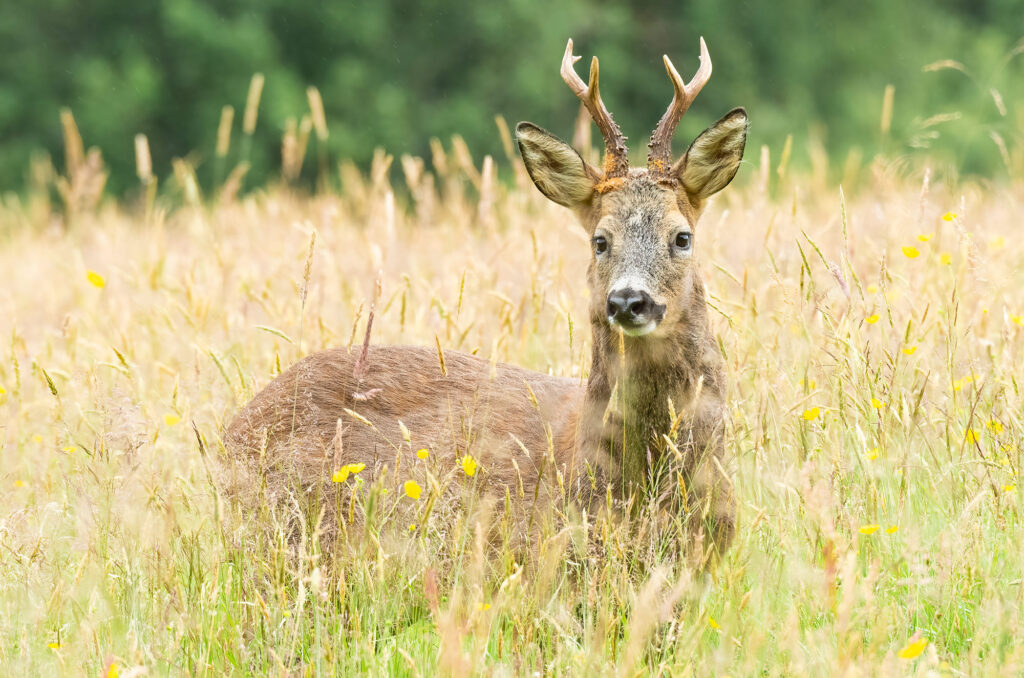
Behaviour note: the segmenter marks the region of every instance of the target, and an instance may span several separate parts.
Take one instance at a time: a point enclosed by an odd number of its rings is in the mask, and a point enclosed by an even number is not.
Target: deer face
[[[688,305],[687,291],[692,289],[694,234],[691,220],[683,212],[692,213],[687,203],[680,204],[672,190],[638,176],[621,189],[602,197],[599,217],[591,234],[593,257],[588,273],[594,301],[593,316],[606,318],[610,325],[621,329],[626,335],[635,337],[655,333],[662,321],[674,321]]]
[[[747,120],[744,109],[735,109],[698,137],[683,156],[666,174],[640,169],[631,170],[624,178],[609,178],[586,162],[569,146],[530,122],[517,125],[517,137],[524,162],[537,188],[552,201],[574,209],[591,238],[592,258],[589,271],[589,281],[592,293],[592,318],[601,318],[630,337],[660,336],[659,328],[674,327],[684,321],[693,302],[703,303],[703,298],[694,300],[696,268],[695,254],[700,244],[694,227],[708,197],[725,187],[738,171],[745,143]]]

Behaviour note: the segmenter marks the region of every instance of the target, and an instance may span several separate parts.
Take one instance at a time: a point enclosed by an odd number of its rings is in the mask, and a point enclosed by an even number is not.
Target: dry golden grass
[[[591,520],[545,539],[529,564],[484,548],[481,511],[457,511],[429,532],[381,522],[328,556],[307,522],[303,540],[289,541],[283,525],[296,517],[315,523],[315,511],[268,506],[240,511],[223,491],[219,437],[229,416],[280,370],[312,350],[360,341],[377,278],[382,282],[372,341],[442,345],[562,375],[585,375],[588,364],[586,239],[568,212],[549,204],[522,180],[497,184],[493,162],[477,168],[459,143],[450,155],[438,148],[431,171],[414,158],[401,161],[405,182],[391,191],[383,155],[366,178],[346,165],[344,191],[304,198],[280,188],[204,206],[165,207],[144,197],[142,205],[78,202],[71,222],[57,218],[42,196],[0,208],[0,334],[7,344],[0,362],[0,667],[29,675],[119,673],[162,675],[540,674],[661,675],[1019,675],[1024,669],[1020,467],[1024,404],[1018,383],[1024,342],[1024,247],[1019,236],[1022,186],[930,186],[875,165],[857,193],[846,198],[822,179],[788,178],[768,195],[751,181],[727,190],[702,217],[696,239],[731,385],[730,445],[741,507],[738,540],[709,580],[694,581],[661,532]],[[317,237],[303,309],[304,272],[313,233]],[[590,558],[573,556],[588,539],[599,545]]]

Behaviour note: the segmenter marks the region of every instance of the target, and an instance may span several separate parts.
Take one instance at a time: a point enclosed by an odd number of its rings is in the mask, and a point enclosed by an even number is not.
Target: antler
[[[667,174],[671,166],[671,139],[682,117],[698,94],[710,78],[712,71],[712,63],[703,37],[700,37],[700,66],[690,82],[685,84],[667,55],[663,56],[665,66],[674,88],[674,95],[671,103],[652,135],[649,145],[648,164],[649,171],[658,174]]]
[[[605,173],[606,178],[627,176],[628,172],[628,161],[625,137],[600,98],[599,89],[599,64],[596,56],[592,59],[589,76],[589,86],[585,84],[575,71],[573,64],[581,58],[573,55],[573,41],[569,38],[561,66],[561,77],[582,102],[599,128],[604,139],[606,148]]]

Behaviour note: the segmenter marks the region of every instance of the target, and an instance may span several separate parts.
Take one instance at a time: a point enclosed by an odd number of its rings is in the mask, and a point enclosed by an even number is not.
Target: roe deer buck
[[[696,223],[709,197],[731,182],[741,162],[747,132],[747,113],[738,107],[700,134],[678,161],[671,163],[671,140],[678,123],[711,74],[711,60],[702,38],[699,70],[686,84],[665,55],[664,62],[674,88],[673,100],[650,139],[647,169],[629,169],[625,138],[603,104],[598,89],[598,59],[593,58],[588,86],[575,73],[570,39],[561,64],[562,77],[592,115],[604,138],[606,151],[602,169],[594,168],[566,143],[528,121],[517,125],[518,145],[531,179],[547,198],[574,211],[592,240],[588,277],[592,301],[589,312],[593,338],[592,366],[586,385],[447,350],[441,365],[434,347],[370,346],[365,352],[334,349],[312,354],[281,374],[240,411],[225,434],[228,447],[241,454],[257,454],[308,484],[327,481],[340,465],[356,462],[376,474],[388,467],[398,483],[417,474],[415,450],[429,448],[434,463],[454,470],[457,457],[470,453],[479,463],[480,490],[497,498],[550,501],[562,491],[592,512],[605,503],[608,490],[625,499],[652,477],[660,460],[681,462],[665,483],[652,488],[684,512],[697,540],[706,535],[719,553],[727,546],[736,528],[732,484],[723,467],[724,391],[722,360],[710,327],[703,284],[694,254]]]

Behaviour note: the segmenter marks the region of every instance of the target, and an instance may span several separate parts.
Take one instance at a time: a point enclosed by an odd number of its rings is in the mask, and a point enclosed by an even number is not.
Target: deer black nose
[[[655,306],[653,299],[646,291],[639,291],[628,288],[616,290],[609,294],[607,301],[607,314],[609,318],[620,324],[626,325],[641,324],[653,319],[648,317]]]

